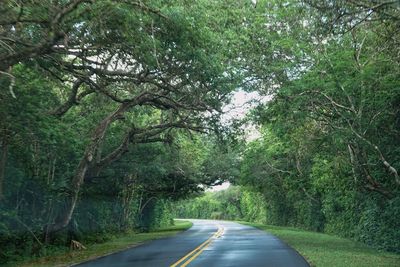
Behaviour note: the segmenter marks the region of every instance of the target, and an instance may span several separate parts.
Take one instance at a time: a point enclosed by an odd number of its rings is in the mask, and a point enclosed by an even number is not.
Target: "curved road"
[[[226,221],[202,220],[189,220],[193,222],[193,227],[184,232],[172,237],[157,240],[120,252],[91,261],[74,266],[87,267],[104,267],[108,266],[123,267],[160,267],[164,266],[179,267],[210,266],[227,267],[239,266],[254,267],[309,267],[308,263],[294,250],[274,236],[252,227]]]

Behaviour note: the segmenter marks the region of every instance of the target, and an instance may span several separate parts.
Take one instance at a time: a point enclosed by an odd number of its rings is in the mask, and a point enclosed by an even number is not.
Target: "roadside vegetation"
[[[146,232],[170,225],[174,216],[244,220],[332,234],[351,239],[381,250],[400,253],[400,7],[398,1],[352,0],[288,0],[190,1],[50,0],[36,1],[2,0],[0,7],[0,265],[30,258],[45,257],[56,251],[104,242],[108,237],[126,233]],[[254,98],[245,115],[241,107],[232,106],[237,93],[250,93]],[[234,185],[230,190],[216,194],[204,193],[205,189],[226,181]]]
[[[216,218],[252,221],[271,225],[297,227],[301,229],[332,234],[362,242],[377,249],[400,253],[400,145],[399,141],[400,125],[400,47],[398,43],[400,36],[399,26],[400,8],[397,2],[384,2],[374,7],[375,1],[296,1],[291,2],[267,1],[266,6],[275,8],[272,16],[282,22],[281,27],[272,23],[267,26],[270,33],[276,31],[279,38],[263,43],[267,47],[280,47],[285,50],[275,53],[276,60],[268,59],[268,49],[254,49],[253,68],[265,74],[272,68],[276,69],[274,75],[264,78],[273,83],[257,90],[268,95],[268,99],[253,109],[246,119],[258,128],[259,136],[254,140],[249,140],[233,151],[240,160],[232,174],[231,183],[238,186],[226,192],[206,195],[197,199],[181,203],[176,212],[182,217]],[[254,40],[261,40],[265,32],[254,33]],[[283,58],[279,65],[273,65]]]

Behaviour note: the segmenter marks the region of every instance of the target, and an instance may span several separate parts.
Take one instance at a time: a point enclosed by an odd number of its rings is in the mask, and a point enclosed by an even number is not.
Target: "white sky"
[[[233,119],[243,119],[247,113],[248,113],[251,108],[255,107],[257,101],[263,101],[263,97],[262,97],[256,92],[252,92],[248,93],[243,91],[239,91],[235,92],[232,98],[231,104],[225,106],[223,109],[224,114],[222,118],[223,122],[228,122]]]
[[[214,186],[208,189],[206,189],[206,192],[214,192],[221,191],[227,189],[230,185],[230,183],[228,182],[224,182],[223,184]]]

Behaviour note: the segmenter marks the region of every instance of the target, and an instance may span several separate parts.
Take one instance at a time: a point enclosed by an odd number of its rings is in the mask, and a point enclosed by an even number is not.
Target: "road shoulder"
[[[338,267],[359,267],[372,266],[393,267],[400,266],[400,255],[392,253],[379,251],[375,249],[368,247],[364,244],[347,239],[331,235],[297,229],[296,228],[272,226],[245,222],[238,222],[245,225],[253,226],[259,229],[263,230],[276,236],[292,247],[309,262],[311,266]]]

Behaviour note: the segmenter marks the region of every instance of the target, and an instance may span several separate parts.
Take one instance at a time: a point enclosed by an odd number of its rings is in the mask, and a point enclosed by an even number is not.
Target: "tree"
[[[8,233],[16,218],[21,221],[19,229],[27,226],[38,241],[41,227],[44,231],[44,240],[50,243],[56,242],[55,234],[64,235],[66,227],[75,237],[81,221],[93,223],[89,216],[101,218],[108,222],[105,210],[113,205],[120,208],[120,204],[103,202],[98,208],[86,201],[90,197],[109,191],[111,199],[125,201],[125,218],[132,214],[129,206],[141,197],[132,191],[143,192],[143,203],[154,196],[163,200],[172,198],[171,191],[179,197],[198,190],[198,183],[214,183],[213,178],[204,179],[199,176],[190,176],[197,165],[185,163],[190,153],[183,154],[184,147],[162,155],[182,156],[181,162],[164,161],[172,167],[161,173],[156,172],[150,182],[140,171],[149,161],[141,162],[141,168],[131,169],[120,163],[137,158],[135,154],[142,145],[146,150],[161,143],[172,145],[175,137],[196,132],[209,132],[218,127],[218,118],[222,107],[241,78],[237,56],[231,57],[237,49],[235,26],[241,21],[227,19],[229,11],[240,17],[240,4],[234,4],[232,9],[226,8],[226,3],[198,2],[191,6],[182,5],[181,0],[162,4],[158,1],[135,2],[123,1],[55,1],[36,2],[5,1],[0,10],[3,15],[0,20],[1,96],[3,103],[1,112],[7,120],[1,121],[1,143],[0,180],[5,189],[4,207],[5,229]],[[38,200],[16,208],[12,206],[13,201],[24,202],[29,198]],[[19,194],[17,183],[10,179],[15,174],[24,194]],[[224,16],[209,18],[209,12],[221,12]],[[130,188],[133,176],[141,190]],[[31,195],[25,188],[34,187]],[[91,209],[86,218],[82,213]],[[30,92],[36,96],[30,102]],[[126,170],[116,171],[121,165]],[[78,205],[82,196],[82,208]]]

